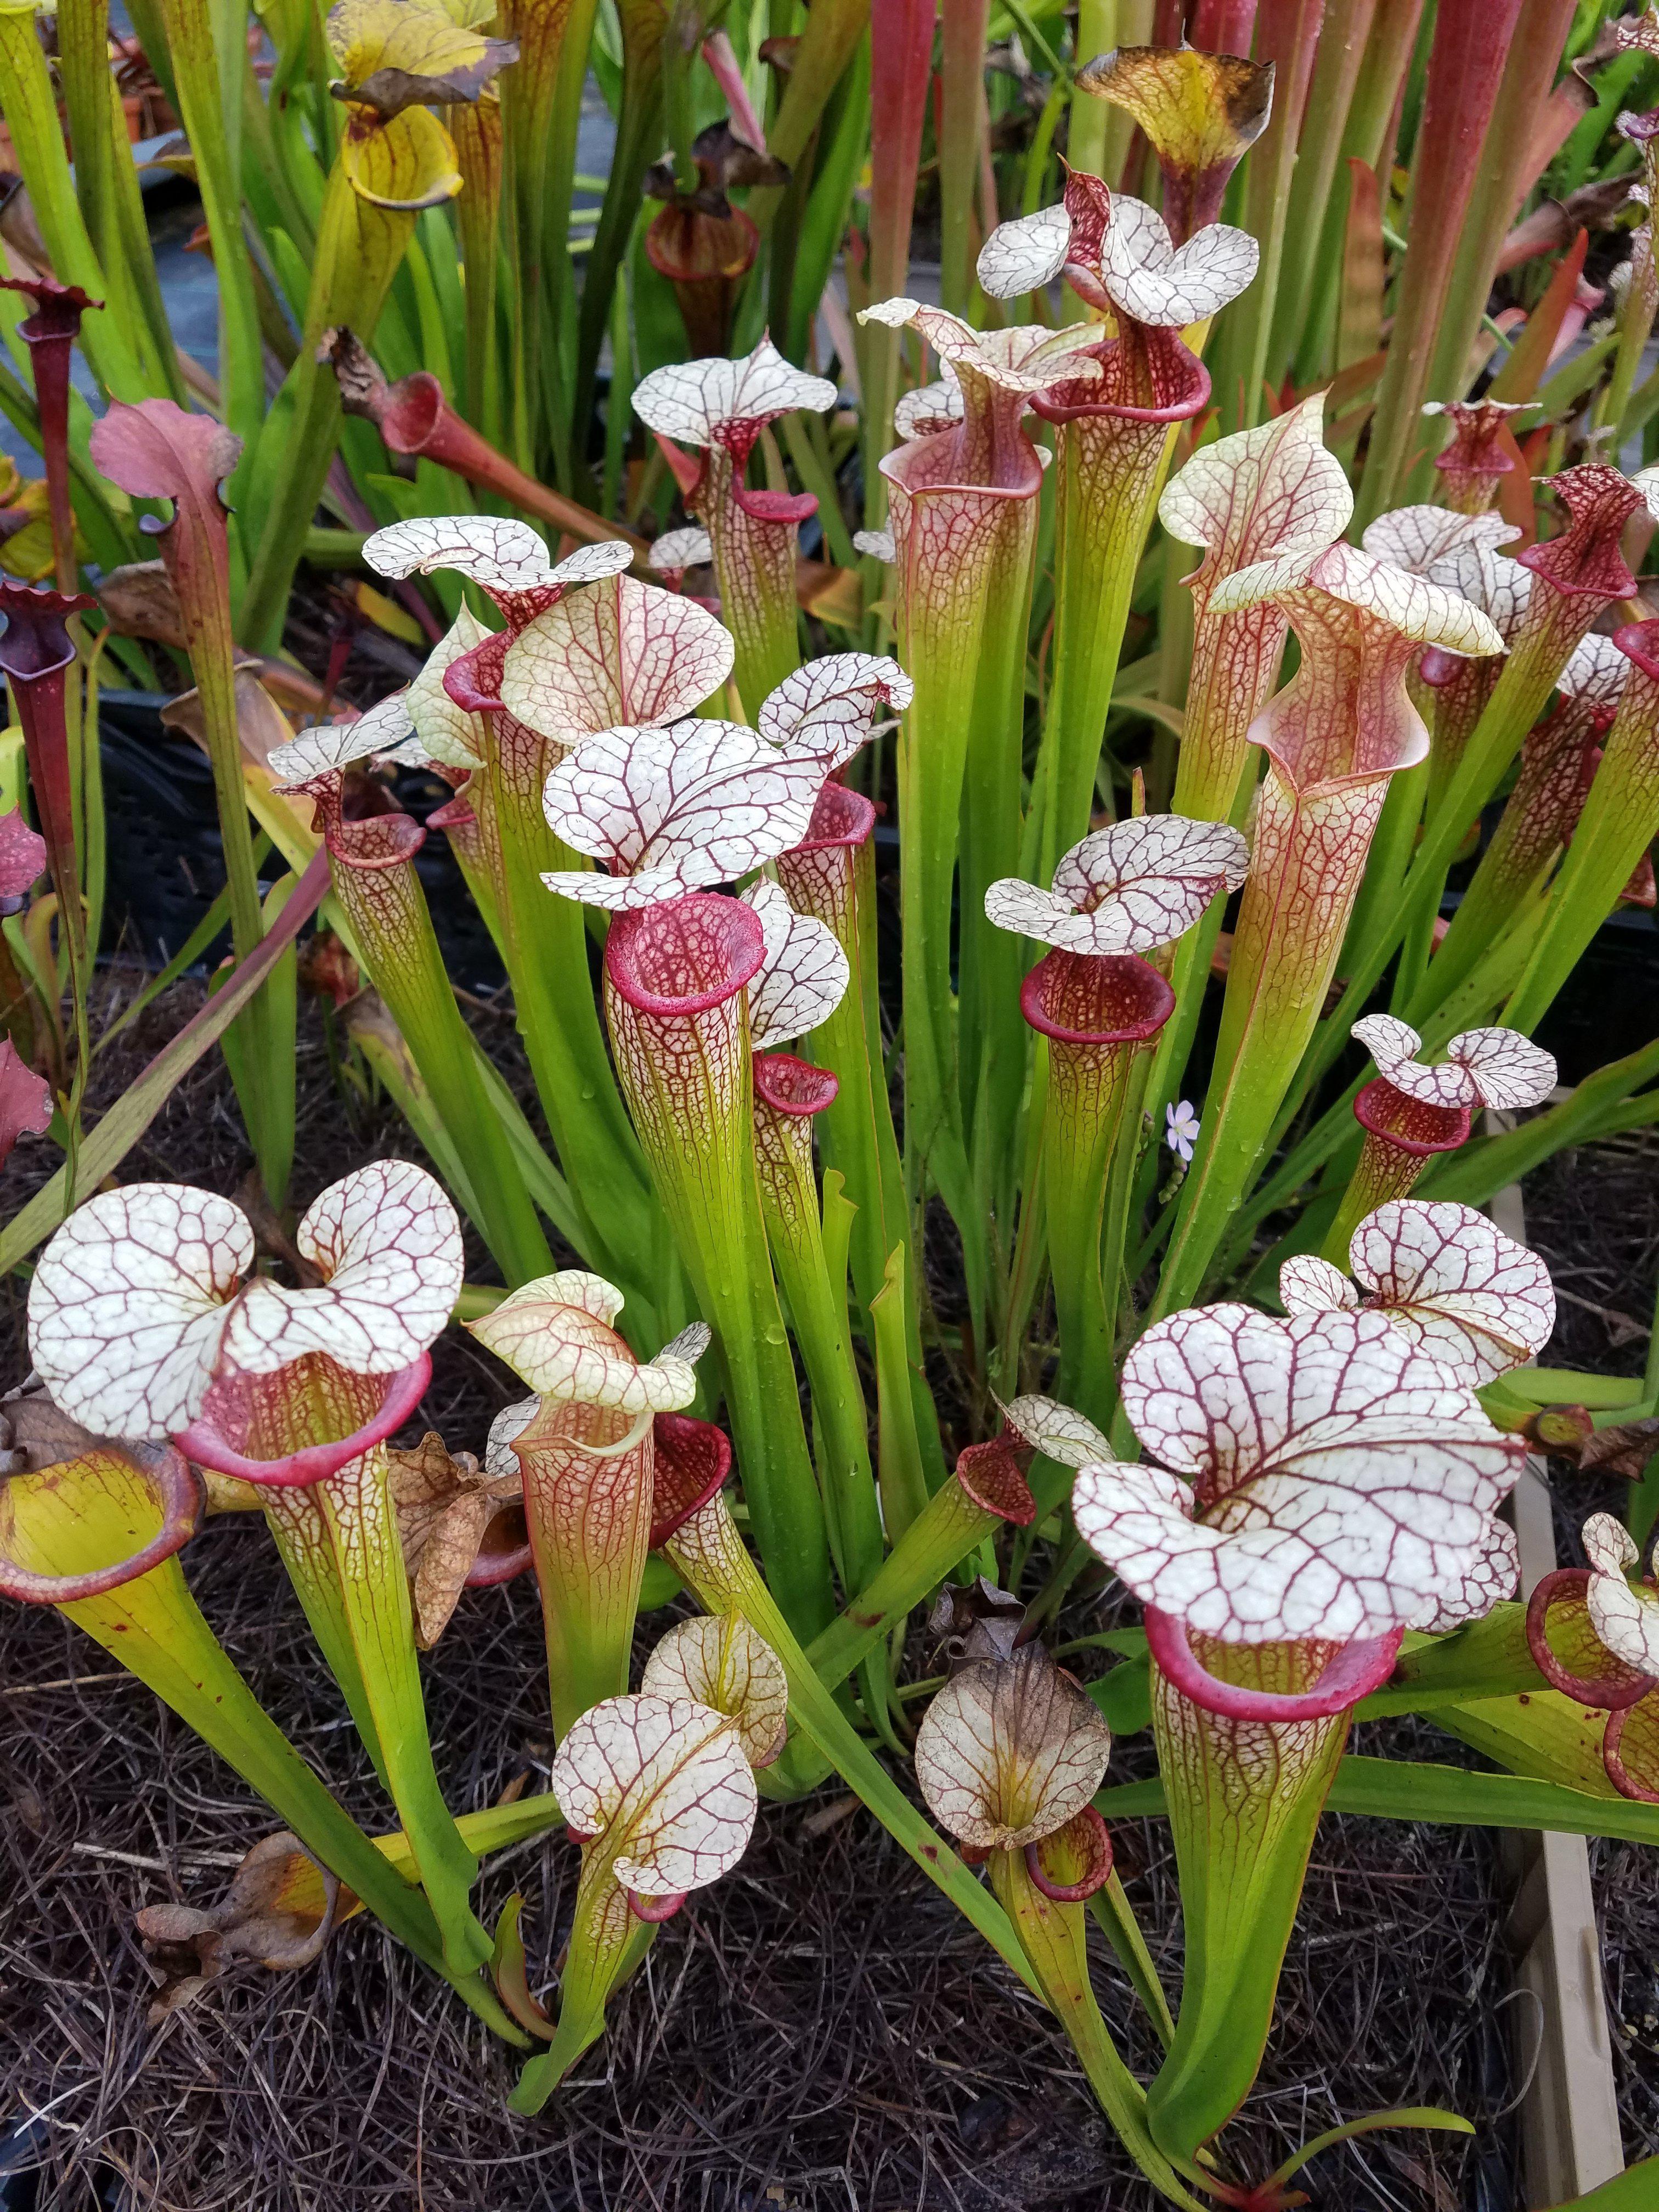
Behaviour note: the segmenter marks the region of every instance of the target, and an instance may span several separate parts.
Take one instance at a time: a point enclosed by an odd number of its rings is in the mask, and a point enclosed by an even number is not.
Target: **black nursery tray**
[[[167,694],[109,690],[100,694],[100,733],[108,829],[108,893],[102,951],[136,950],[154,969],[166,965],[203,920],[224,877],[210,764],[196,743],[161,720]],[[505,981],[495,948],[470,897],[446,838],[434,835],[416,861],[451,978],[465,990],[488,995]],[[395,788],[400,805],[421,821],[454,794],[437,779],[414,770],[398,770]],[[228,951],[228,935],[209,949],[202,966],[210,969]],[[268,882],[278,872],[274,860],[267,864]]]

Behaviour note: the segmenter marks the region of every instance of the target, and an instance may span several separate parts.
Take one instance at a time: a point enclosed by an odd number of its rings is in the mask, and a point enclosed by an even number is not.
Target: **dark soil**
[[[1558,1328],[1541,1363],[1613,1375],[1643,1375],[1659,1286],[1659,1133],[1650,1127],[1558,1155],[1528,1178],[1526,1188],[1528,1237],[1550,1265],[1558,1295]],[[1659,1867],[1652,1852],[1628,1844],[1592,1839],[1589,1848],[1624,2142],[1627,2160],[1659,2151]],[[1628,1489],[1623,1479],[1577,1473],[1558,1461],[1551,1468],[1559,1553],[1564,1562],[1583,1564],[1577,1531],[1592,1510],[1621,1513]]]
[[[428,2209],[854,2212],[1139,2212],[1155,2202],[1099,2119],[1066,2040],[865,1813],[836,1791],[763,1813],[744,1864],[667,1924],[599,2046],[539,2120],[504,2112],[513,2063],[459,2004],[362,1917],[341,1931],[319,1966],[289,1977],[240,1969],[157,2030],[144,2017],[156,1978],[131,1931],[136,1910],[167,1896],[212,1900],[270,1816],[179,1723],[56,1613],[8,1606],[0,1615],[0,2197],[9,2212],[77,2212],[93,2204],[155,2212],[396,2212]],[[1502,1887],[1493,1838],[1334,1815],[1322,1830],[1259,2087],[1229,2137],[1240,2166],[1258,2175],[1322,2128],[1391,2104],[1439,2103],[1473,2119],[1477,2138],[1384,2134],[1327,2156],[1310,2172],[1316,2203],[1351,2212],[1508,2212],[1517,2201]],[[542,1788],[550,1753],[535,1605],[522,1584],[467,1595],[426,1672],[436,1759],[455,1808],[485,1806],[521,1777]],[[212,1523],[190,1552],[191,1588],[263,1701],[366,1826],[390,1820],[261,1529],[235,1518]],[[1626,2151],[1659,2149],[1653,2067],[1659,1892],[1647,1855],[1612,1847],[1601,1856],[1610,2001],[1624,2023]],[[315,1006],[301,1007],[298,1205],[359,1159],[412,1146],[391,1112],[341,1092]],[[180,1091],[122,1171],[236,1190],[250,1166],[228,1083],[214,1058]],[[1535,1231],[1566,1285],[1607,1311],[1644,1313],[1659,1224],[1622,1261],[1595,1258],[1607,1219],[1583,1155],[1558,1203],[1540,1190]],[[576,1863],[567,1843],[538,1838],[489,1863],[480,1887],[486,1913],[522,1890],[535,1986],[550,1990]],[[1167,1830],[1151,1821],[1116,1828],[1120,1869],[1170,1989],[1179,1981],[1180,1929]],[[452,1332],[425,1413],[453,1445],[477,1447],[507,1378]],[[1145,2079],[1155,2046],[1115,1966],[1103,1953],[1096,1981],[1120,2047]],[[105,1077],[118,1085],[197,1002],[187,984],[138,1023]],[[1634,1339],[1605,1358],[1566,1305],[1559,1359],[1639,1368]],[[1,1377],[22,1375],[21,1292],[0,1287]],[[1421,1724],[1391,1723],[1387,1747],[1419,1758],[1464,1756]],[[24,1146],[0,1180],[0,1217],[13,1212],[42,1172]],[[1114,1753],[1114,1779],[1151,1770],[1143,1737]],[[1088,1633],[1104,1616],[1085,1599],[1064,1614],[1060,1635]],[[490,1050],[513,1063],[510,1025],[491,1016]],[[1613,1200],[1621,1237],[1637,1212],[1626,1190]]]

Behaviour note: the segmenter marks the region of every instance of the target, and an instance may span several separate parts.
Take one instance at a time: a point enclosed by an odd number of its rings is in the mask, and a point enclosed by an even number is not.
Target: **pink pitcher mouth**
[[[1418,662],[1418,675],[1425,684],[1437,690],[1449,685],[1462,672],[1478,669],[1480,664],[1472,662],[1467,658],[1438,647],[1428,646],[1423,649]]]
[[[732,496],[738,507],[752,520],[774,526],[794,528],[817,512],[818,502],[816,495],[808,492],[797,495],[762,489],[750,489],[734,480]]]
[[[1526,1639],[1535,1665],[1553,1688],[1586,1707],[1616,1712],[1637,1704],[1655,1686],[1653,1679],[1607,1653],[1608,1672],[1603,1676],[1585,1676],[1573,1672],[1558,1657],[1547,1642],[1547,1620],[1551,1606],[1562,1602],[1583,1604],[1591,1579],[1588,1570],[1559,1568],[1540,1578],[1528,1601],[1525,1621]]]
[[[426,829],[411,817],[400,811],[345,820],[329,824],[325,840],[331,855],[349,868],[374,872],[386,871],[412,861],[426,842]]]
[[[648,1924],[657,1924],[666,1921],[678,1912],[685,1903],[689,1893],[674,1893],[659,1896],[645,1897],[629,1889],[627,1893],[629,1911],[635,1918]]]
[[[477,815],[469,798],[462,793],[434,811],[427,817],[426,828],[437,829],[447,833],[465,833],[477,826]]]
[[[876,808],[866,796],[833,781],[825,782],[816,800],[806,837],[791,851],[798,853],[813,853],[830,849],[860,848],[869,840],[876,821]]]
[[[1605,601],[1630,598],[1636,585],[1619,545],[1625,525],[1644,507],[1643,497],[1619,470],[1603,462],[1578,465],[1548,481],[1570,516],[1568,527],[1551,538],[1531,544],[1515,557],[1564,596],[1591,597]]]
[[[644,1014],[669,1018],[694,1017],[725,1004],[753,979],[765,959],[763,926],[751,907],[723,894],[695,892],[618,915],[611,927],[604,955],[606,980],[629,1006]]]
[[[659,1551],[686,1521],[717,1494],[731,1473],[732,1450],[728,1438],[715,1425],[685,1415],[662,1412],[653,1420],[653,1486],[648,1548]]]
[[[1417,1099],[1396,1089],[1384,1078],[1377,1077],[1362,1089],[1353,1102],[1353,1114],[1364,1129],[1410,1156],[1425,1158],[1457,1149],[1468,1139],[1471,1123],[1471,1110],[1468,1106],[1447,1107]]]
[[[1020,1008],[1029,1025],[1055,1042],[1088,1047],[1144,1042],[1158,1034],[1172,1012],[1176,1000],[1170,985],[1158,971],[1137,956],[1082,954],[1057,950],[1050,951],[1029,971],[1021,987]]]
[[[94,1446],[94,1451],[125,1460],[137,1469],[155,1488],[161,1507],[162,1522],[155,1535],[132,1554],[107,1566],[70,1576],[47,1576],[23,1567],[0,1554],[0,1595],[27,1603],[62,1605],[104,1595],[136,1580],[177,1553],[197,1531],[205,1506],[204,1487],[180,1452],[171,1445],[110,1445]]]
[[[404,456],[417,456],[424,451],[447,412],[447,403],[440,381],[428,371],[416,371],[388,386],[377,422],[385,442],[391,450]]]
[[[1029,437],[1018,428],[993,437],[990,461],[977,480],[963,468],[964,424],[955,422],[945,428],[911,440],[883,457],[878,464],[881,474],[912,500],[970,497],[1019,501],[1036,497],[1042,487],[1044,469]]]
[[[1345,1712],[1385,1682],[1392,1674],[1403,1638],[1404,1629],[1395,1629],[1378,1638],[1350,1641],[1338,1649],[1311,1689],[1302,1692],[1273,1692],[1228,1683],[1209,1673],[1193,1652],[1186,1624],[1148,1605],[1144,1609],[1144,1622],[1153,1661],[1176,1689],[1191,1702],[1212,1713],[1241,1721],[1295,1722],[1333,1717]]]
[[[350,1435],[337,1441],[306,1446],[279,1460],[251,1459],[238,1450],[204,1411],[173,1441],[192,1462],[216,1473],[273,1487],[306,1487],[325,1480],[388,1437],[411,1416],[428,1387],[431,1371],[430,1354],[422,1352],[414,1363],[386,1378],[386,1394],[374,1418]]]
[[[1624,1731],[1633,1706],[1623,1706],[1609,1711],[1602,1741],[1602,1759],[1607,1776],[1621,1796],[1636,1802],[1659,1804],[1659,1790],[1635,1780],[1624,1762],[1622,1745]]]
[[[774,1112],[794,1118],[812,1118],[827,1109],[839,1094],[839,1079],[831,1072],[786,1052],[768,1052],[754,1058],[753,1078],[756,1097]]]
[[[1298,715],[1284,723],[1277,720],[1272,702],[1249,726],[1246,739],[1266,753],[1279,781],[1301,801],[1334,799],[1379,783],[1426,760],[1431,749],[1427,727],[1407,701],[1404,714],[1395,713],[1388,698],[1394,675],[1389,661],[1395,648],[1392,644],[1380,655],[1359,657],[1343,714],[1314,721]],[[1418,648],[1396,640],[1400,677]]]

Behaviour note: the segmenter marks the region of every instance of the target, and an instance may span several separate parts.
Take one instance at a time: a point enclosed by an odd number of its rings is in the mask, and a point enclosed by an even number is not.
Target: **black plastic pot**
[[[100,696],[100,733],[108,840],[108,893],[101,951],[136,950],[152,969],[165,966],[204,917],[224,878],[210,765],[197,744],[161,721],[167,695],[108,690]],[[464,989],[487,994],[505,980],[495,947],[469,896],[447,839],[434,833],[416,860],[450,975]],[[453,795],[439,780],[416,771],[399,770],[395,787],[398,801],[421,821]],[[228,934],[210,948],[201,965],[210,969],[228,950]],[[273,856],[265,864],[268,882],[281,872]]]
[[[1652,913],[1626,909],[1613,915],[1603,925],[1536,1030],[1536,1041],[1556,1057],[1560,1082],[1574,1085],[1599,1068],[1659,1039],[1659,929]]]
[[[0,2137],[0,2212],[51,2212],[40,2163],[53,2124],[43,2118],[23,2123],[7,2136]],[[92,2202],[103,2212],[131,2212],[133,2199],[126,2183],[110,2168],[99,2167],[91,2178]]]

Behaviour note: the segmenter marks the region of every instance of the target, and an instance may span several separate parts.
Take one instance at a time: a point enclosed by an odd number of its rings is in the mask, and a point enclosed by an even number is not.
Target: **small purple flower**
[[[1194,1155],[1194,1145],[1200,1133],[1200,1118],[1188,1102],[1183,1100],[1165,1108],[1166,1130],[1166,1145],[1185,1163],[1190,1164]]]

